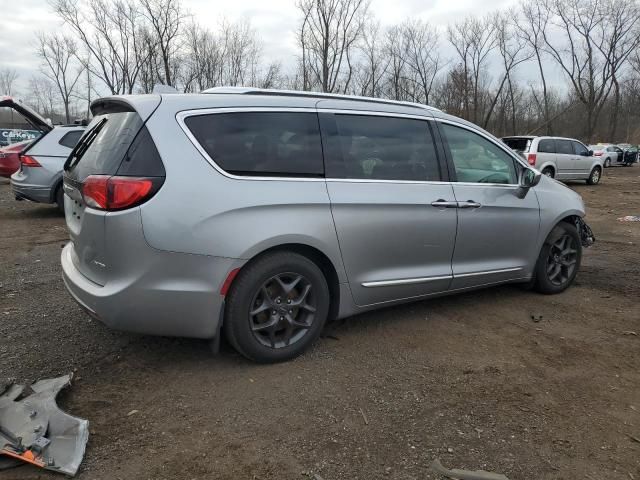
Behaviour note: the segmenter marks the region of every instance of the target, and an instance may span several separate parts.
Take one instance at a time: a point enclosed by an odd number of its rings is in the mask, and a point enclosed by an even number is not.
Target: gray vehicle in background
[[[616,145],[610,144],[599,144],[595,145],[591,145],[589,148],[594,151],[594,156],[599,157],[602,163],[605,168],[611,167],[613,165],[617,165],[624,164],[624,153],[623,149]]]
[[[542,293],[559,293],[572,284],[580,265],[583,242],[588,243],[582,198],[563,185],[541,175],[504,144],[475,125],[424,105],[313,93],[221,87],[196,95],[111,96],[92,103],[93,121],[64,166],[65,216],[71,239],[61,253],[64,282],[72,296],[92,316],[114,328],[149,334],[203,338],[217,342],[222,334],[242,355],[259,362],[284,361],[302,353],[320,334],[327,321],[390,305],[511,282],[526,282]]]
[[[602,160],[598,157],[581,142],[575,139],[559,137],[537,136],[502,137],[503,142],[527,160],[528,164],[534,167],[545,175],[560,180],[584,180],[591,185],[598,184],[602,177],[603,167]]]
[[[62,181],[62,169],[66,159],[84,132],[85,127],[78,125],[57,126],[35,141],[20,156],[21,165],[19,170],[11,176],[11,184],[16,200],[28,200],[40,203],[56,203],[61,212],[64,208]]]

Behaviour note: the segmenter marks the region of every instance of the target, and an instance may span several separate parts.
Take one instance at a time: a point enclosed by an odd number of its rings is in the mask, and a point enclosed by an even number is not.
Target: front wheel
[[[228,341],[238,352],[251,360],[263,363],[270,363],[288,360],[299,355],[319,337],[328,316],[330,296],[326,279],[318,266],[306,257],[292,252],[275,252],[267,254],[246,266],[238,275],[227,298],[223,328]]]
[[[566,222],[561,222],[550,233],[541,250],[535,269],[535,288],[538,292],[546,294],[555,294],[566,290],[573,282],[580,266],[582,253],[582,244],[576,227]]]
[[[595,185],[599,183],[601,178],[601,169],[597,166],[592,169],[592,170],[587,180],[587,184],[591,185]]]

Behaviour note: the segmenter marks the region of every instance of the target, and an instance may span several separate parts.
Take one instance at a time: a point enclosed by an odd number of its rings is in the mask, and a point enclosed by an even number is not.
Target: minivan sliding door
[[[368,305],[431,294],[448,290],[452,275],[451,263],[456,233],[456,212],[452,186],[442,179],[436,144],[427,118],[378,113],[350,112],[330,112],[319,110],[328,192],[344,264],[355,303],[359,305]]]

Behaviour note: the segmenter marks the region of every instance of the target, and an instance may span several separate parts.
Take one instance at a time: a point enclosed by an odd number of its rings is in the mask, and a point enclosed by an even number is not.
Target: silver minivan
[[[602,160],[591,150],[581,142],[575,139],[560,137],[538,136],[520,136],[516,137],[503,137],[502,141],[526,159],[530,165],[541,171],[544,175],[561,180],[586,180],[588,184],[593,185],[598,184],[602,178],[603,166]]]
[[[386,306],[510,282],[528,283],[541,293],[560,293],[572,283],[580,266],[583,245],[591,242],[580,195],[542,175],[500,141],[475,125],[423,105],[325,94],[222,87],[198,94],[119,96],[100,99],[92,104],[94,119],[65,164],[64,182],[66,219],[71,239],[61,253],[64,281],[71,294],[89,314],[114,328],[150,334],[212,339],[215,346],[222,335],[244,356],[259,362],[283,361],[302,353],[318,336],[327,321]]]

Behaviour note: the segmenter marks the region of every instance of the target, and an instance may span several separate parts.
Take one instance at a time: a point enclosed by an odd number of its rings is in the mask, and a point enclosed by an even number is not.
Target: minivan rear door
[[[432,134],[429,118],[388,113],[353,111],[323,111],[323,107],[330,108],[331,102],[323,101],[318,104],[323,141],[327,187],[343,260],[354,300],[357,305],[370,305],[446,291],[451,283],[451,261],[455,242],[457,217],[452,186],[443,180],[438,152],[439,148]]]
[[[104,285],[109,273],[108,246],[105,239],[106,235],[105,219],[111,213],[88,206],[83,196],[83,184],[90,175],[111,176],[116,174],[138,134],[143,131],[145,118],[130,105],[118,99],[94,102],[92,109],[94,117],[80,140],[65,163],[63,177],[65,196],[65,217],[71,240],[74,246],[71,252],[72,260],[80,272],[92,281],[100,285]],[[161,97],[156,97],[156,108]]]

